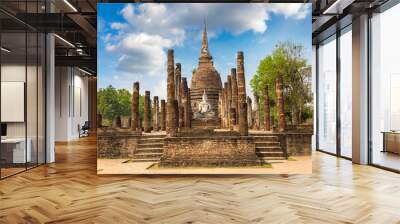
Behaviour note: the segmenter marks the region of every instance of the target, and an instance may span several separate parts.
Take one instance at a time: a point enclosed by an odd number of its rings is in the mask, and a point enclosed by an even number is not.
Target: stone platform
[[[168,137],[164,139],[164,145],[163,156],[161,157],[160,164],[161,167],[186,167],[190,166],[199,167],[212,167],[235,166],[252,166],[261,165],[261,160],[257,157],[254,138],[246,136],[224,136],[219,134],[213,135],[213,134],[205,136],[200,133],[194,134],[191,136],[184,135],[177,137]]]

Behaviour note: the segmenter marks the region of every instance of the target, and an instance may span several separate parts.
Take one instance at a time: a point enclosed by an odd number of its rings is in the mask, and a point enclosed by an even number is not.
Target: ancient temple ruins
[[[214,67],[212,57],[209,51],[208,43],[206,25],[204,28],[202,39],[202,43],[198,66],[195,73],[193,74],[190,89],[191,107],[197,116],[194,116],[193,127],[210,127],[219,128],[221,125],[221,120],[218,114],[218,110],[219,106],[218,102],[219,98],[219,94],[222,89],[221,78],[218,72]],[[199,104],[204,105],[206,104],[210,106],[209,111],[204,111],[204,107]],[[203,102],[205,98],[208,102]]]
[[[98,136],[100,156],[105,155],[132,157],[136,162],[150,161],[159,162],[159,166],[172,166],[176,167],[193,166],[252,166],[261,164],[269,159],[285,159],[291,154],[310,154],[310,134],[295,134],[271,133],[269,117],[264,117],[264,122],[260,121],[260,108],[265,109],[264,114],[269,114],[269,107],[259,107],[259,96],[255,94],[253,100],[246,94],[246,86],[244,62],[244,53],[240,51],[236,53],[236,67],[228,69],[227,80],[222,83],[220,74],[215,68],[208,44],[207,33],[207,28],[204,26],[199,60],[189,86],[186,77],[182,77],[182,64],[174,61],[174,49],[169,49],[167,53],[167,99],[161,99],[157,96],[151,97],[151,91],[144,91],[144,115],[141,121],[139,114],[139,82],[133,83],[132,105],[132,113],[130,119],[129,129],[122,129],[121,124],[121,118],[117,117],[111,130],[104,129]],[[261,125],[266,130],[251,134],[248,129],[261,130]],[[268,101],[268,93],[263,98]]]

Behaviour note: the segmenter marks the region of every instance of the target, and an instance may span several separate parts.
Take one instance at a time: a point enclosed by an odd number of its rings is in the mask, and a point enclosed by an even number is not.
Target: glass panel
[[[372,139],[372,163],[393,169],[400,170],[400,107],[398,98],[400,95],[400,64],[398,58],[398,54],[400,51],[400,33],[393,27],[398,27],[398,21],[400,21],[400,4],[399,4],[380,14],[375,15],[371,20],[372,24],[372,69],[371,86],[372,90],[371,97],[371,119],[372,123],[371,127]]]
[[[38,43],[38,37],[36,32],[27,32],[28,44],[28,51],[27,60],[28,58],[27,67],[27,92],[26,96],[27,106],[27,145],[28,155],[30,157],[27,164],[28,168],[33,167],[37,165],[37,160],[38,156],[37,152],[38,148],[37,136],[38,128],[38,118],[37,120],[38,112],[37,102],[38,94],[38,90],[37,86],[38,82],[38,66],[37,68],[38,60],[38,51],[37,47]]]
[[[350,30],[342,34],[340,38],[340,70],[341,68],[340,77],[340,110],[341,132],[341,155],[350,158],[352,157],[352,37],[351,26]]]
[[[2,57],[1,66],[1,107],[2,137],[1,143],[2,177],[8,176],[25,170],[26,160],[30,161],[30,151],[26,152],[26,131],[25,106],[26,76],[27,72],[26,59],[26,33],[2,33],[1,38],[2,48],[7,50],[1,50]]]
[[[318,149],[332,153],[336,153],[336,40],[334,35],[332,38],[325,43],[321,44],[318,49]]]
[[[38,164],[42,164],[45,163],[45,61],[46,57],[45,50],[45,35],[41,33],[39,34],[38,57],[39,61],[38,66]]]

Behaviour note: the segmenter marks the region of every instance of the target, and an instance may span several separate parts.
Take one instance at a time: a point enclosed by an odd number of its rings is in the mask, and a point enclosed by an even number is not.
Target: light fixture
[[[85,70],[78,67],[78,70],[84,73],[85,74],[89,75],[90,76],[94,75],[93,74]]]
[[[75,45],[65,39],[60,36],[56,34],[53,35],[58,38],[58,39],[62,41],[73,48],[75,48]]]
[[[12,51],[4,47],[1,47],[1,49],[0,47],[1,51],[3,51],[7,53],[10,53]]]
[[[356,0],[337,0],[327,8],[322,14],[326,15],[329,14],[342,14],[344,9],[353,3]]]
[[[78,12],[78,11],[68,0],[64,0],[64,3],[68,5],[74,12]]]

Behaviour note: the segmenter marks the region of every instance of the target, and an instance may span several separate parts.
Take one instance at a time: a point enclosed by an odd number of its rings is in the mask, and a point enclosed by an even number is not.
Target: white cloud
[[[185,40],[192,38],[198,38],[203,26],[203,21],[206,17],[209,33],[209,37],[216,36],[221,32],[224,31],[237,35],[247,31],[251,31],[257,33],[264,33],[267,29],[267,22],[270,18],[271,13],[285,16],[286,18],[303,19],[309,12],[310,4],[265,4],[241,3],[239,8],[237,4],[218,3],[202,4],[195,3],[191,4],[170,4],[146,3],[135,6],[127,3],[120,13],[125,20],[124,22],[115,22],[110,24],[110,29],[117,30],[117,34],[111,36],[107,34],[103,39],[106,43],[106,50],[119,53],[119,59],[116,67],[121,71],[128,72],[132,74],[141,75],[153,76],[165,74],[166,54],[165,49],[184,44]]]
[[[121,53],[121,55],[118,60],[117,69],[137,75],[142,74],[153,76],[157,75],[161,75],[166,61],[166,55],[164,49],[171,46],[171,41],[160,36],[156,35],[151,35],[144,33],[130,33],[122,38],[122,40],[115,45],[109,44],[106,45],[106,50]]]
[[[151,89],[151,94],[159,97],[159,100],[166,99],[167,88],[166,90],[167,84],[166,79],[162,79],[155,85],[154,86],[152,90]]]
[[[271,4],[270,6],[266,6],[267,11],[270,11],[274,13],[283,15],[287,18],[292,17],[296,19],[301,19],[305,18],[310,11],[311,4]]]
[[[110,27],[113,29],[119,30],[124,29],[126,29],[128,26],[128,24],[124,23],[113,22],[115,23],[111,23]]]

